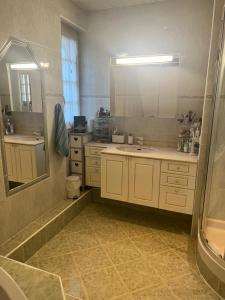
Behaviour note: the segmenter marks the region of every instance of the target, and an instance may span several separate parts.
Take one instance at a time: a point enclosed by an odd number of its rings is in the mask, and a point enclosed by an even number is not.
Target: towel
[[[69,149],[68,134],[65,122],[64,115],[63,111],[60,104],[56,104],[55,109],[55,147],[57,152],[61,155],[65,157],[68,157],[69,155]]]

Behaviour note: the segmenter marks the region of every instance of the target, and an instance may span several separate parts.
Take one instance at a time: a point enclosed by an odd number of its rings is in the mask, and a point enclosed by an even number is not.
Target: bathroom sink
[[[137,146],[119,146],[121,147],[117,147],[117,150],[126,152],[139,153],[149,153],[153,151],[155,149],[151,147]]]
[[[18,135],[14,134],[16,135],[5,135],[4,137],[4,141],[10,143],[15,143],[19,144],[22,143],[26,144],[30,144],[30,145],[44,142],[44,138],[41,136],[34,136]]]

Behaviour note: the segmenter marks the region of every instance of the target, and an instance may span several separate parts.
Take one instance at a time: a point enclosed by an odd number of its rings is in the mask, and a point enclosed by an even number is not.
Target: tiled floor
[[[205,300],[218,299],[200,278],[195,263],[195,253],[194,246],[188,234],[189,224],[164,216],[157,216],[149,213],[137,212],[124,208],[91,203],[69,224],[34,255],[27,263],[50,272],[60,275],[62,279],[64,288],[67,295],[67,300],[79,299],[100,300],[116,299],[127,300],[168,300],[180,299],[191,300]]]

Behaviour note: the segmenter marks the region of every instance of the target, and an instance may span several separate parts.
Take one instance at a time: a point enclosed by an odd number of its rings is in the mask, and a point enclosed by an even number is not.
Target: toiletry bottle
[[[128,137],[128,143],[129,145],[133,145],[133,143],[134,139],[132,134],[129,134]]]
[[[185,153],[188,153],[189,149],[188,151],[189,147],[189,144],[186,140],[184,143],[184,148],[183,148]]]
[[[7,119],[6,128],[6,133],[7,135],[11,134],[11,124],[10,119]]]

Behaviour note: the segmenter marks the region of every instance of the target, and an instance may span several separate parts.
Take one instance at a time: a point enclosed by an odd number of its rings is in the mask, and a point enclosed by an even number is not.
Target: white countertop
[[[197,163],[198,161],[198,156],[192,155],[188,153],[177,152],[177,150],[173,148],[159,147],[153,147],[145,145],[142,147],[148,147],[152,148],[150,152],[146,153],[130,152],[118,150],[117,147],[125,146],[125,147],[130,145],[122,144],[115,144],[111,143],[107,144],[105,143],[89,142],[87,145],[95,147],[104,147],[107,149],[102,150],[101,154],[122,155],[131,157],[150,158],[168,160],[178,161],[192,163]]]
[[[35,145],[43,144],[44,142],[44,137],[40,137],[25,135],[19,135],[15,134],[13,135],[5,135],[4,138],[4,142],[7,143],[17,144],[30,145],[37,146]]]

